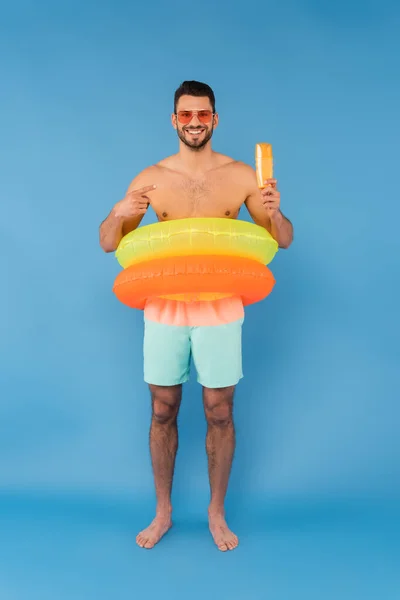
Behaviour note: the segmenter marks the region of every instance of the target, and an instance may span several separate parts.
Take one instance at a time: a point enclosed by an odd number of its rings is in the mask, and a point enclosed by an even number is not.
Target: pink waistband
[[[229,323],[240,319],[244,317],[244,310],[241,298],[237,297],[230,297],[218,300],[210,301],[188,303],[184,302],[159,298],[154,298],[147,301],[144,311],[144,316],[146,319],[169,325],[186,326],[211,326]]]

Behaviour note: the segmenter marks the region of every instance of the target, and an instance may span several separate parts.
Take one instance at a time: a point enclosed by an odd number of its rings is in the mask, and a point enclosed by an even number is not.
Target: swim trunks
[[[242,326],[244,319],[244,309],[240,298],[227,298],[211,302],[187,303],[159,299],[149,302],[145,309],[144,315],[145,331],[143,348],[144,352],[144,379],[149,385],[170,386],[186,383],[189,379],[191,362],[192,359],[197,372],[197,380],[202,386],[210,388],[220,388],[236,385],[243,376],[242,367]]]

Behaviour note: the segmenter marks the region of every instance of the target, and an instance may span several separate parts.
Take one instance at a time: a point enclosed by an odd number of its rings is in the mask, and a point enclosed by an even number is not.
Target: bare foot
[[[220,515],[209,515],[209,527],[215,543],[217,545],[218,549],[224,552],[226,551],[235,549],[238,545],[239,541],[237,537],[228,527],[224,517]]]
[[[156,517],[150,525],[150,526],[138,534],[136,538],[136,541],[139,546],[143,548],[150,549],[156,545],[172,526],[172,522],[171,517],[157,516]]]

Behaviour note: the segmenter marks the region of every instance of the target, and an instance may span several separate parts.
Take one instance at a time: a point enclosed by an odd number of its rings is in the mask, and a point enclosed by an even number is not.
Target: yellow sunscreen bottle
[[[273,162],[272,145],[268,143],[257,143],[255,147],[255,160],[257,179],[258,187],[261,189],[265,187],[264,181],[273,178]]]

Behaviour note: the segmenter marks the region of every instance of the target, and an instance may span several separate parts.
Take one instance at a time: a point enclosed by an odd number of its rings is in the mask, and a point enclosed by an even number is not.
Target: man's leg
[[[149,385],[152,397],[152,419],[150,433],[150,447],[157,501],[156,516],[151,525],[137,536],[138,545],[145,548],[152,548],[170,528],[172,524],[171,516],[172,512],[171,495],[175,461],[178,445],[177,417],[182,395],[182,385],[168,387]]]
[[[209,510],[209,523],[211,532],[219,549],[224,551],[234,549],[238,544],[238,539],[229,529],[225,520],[224,504],[233,458],[235,446],[235,434],[233,418],[233,399],[235,387],[242,377],[241,335],[243,319],[238,320],[224,325],[196,327],[191,334],[193,356],[198,375],[198,381],[203,387],[203,396],[204,406],[208,427],[206,443],[208,458],[211,495]]]
[[[182,393],[182,384],[189,378],[190,351],[189,328],[165,325],[145,320],[144,353],[144,377],[150,388],[152,400],[152,417],[150,433],[150,447],[157,501],[156,517],[149,527],[137,535],[137,543],[143,548],[152,548],[161,538],[171,526],[171,492],[175,460],[178,444],[177,419]]]
[[[225,512],[224,505],[235,448],[235,433],[233,417],[233,404],[234,386],[212,389],[204,387],[203,392],[204,408],[208,427],[206,441],[211,497],[209,508],[209,525],[211,533],[218,548],[223,551],[235,549],[238,544],[238,537],[230,531],[225,520]]]

